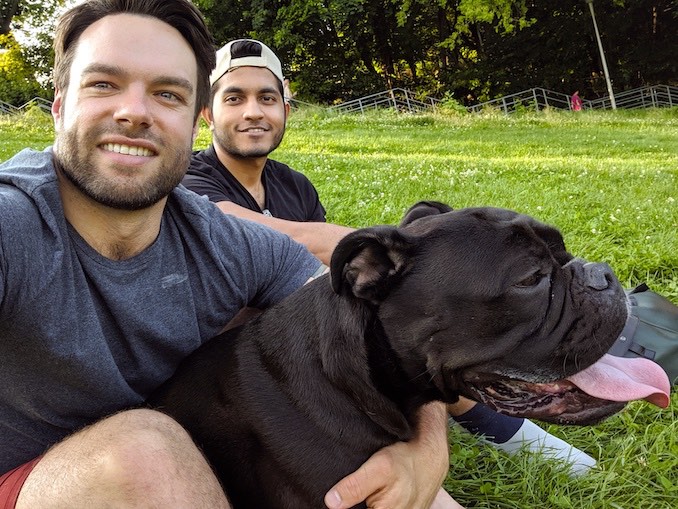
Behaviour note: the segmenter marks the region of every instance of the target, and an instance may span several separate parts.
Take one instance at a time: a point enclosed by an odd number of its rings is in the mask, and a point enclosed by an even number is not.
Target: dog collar
[[[633,357],[637,356],[644,357],[650,360],[654,360],[656,352],[641,345],[633,340],[639,321],[639,317],[629,314],[624,327],[622,331],[607,353],[614,356],[621,357]]]

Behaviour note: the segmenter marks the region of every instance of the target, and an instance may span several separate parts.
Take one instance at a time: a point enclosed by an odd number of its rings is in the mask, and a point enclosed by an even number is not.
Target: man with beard
[[[210,77],[211,89],[211,103],[202,113],[212,133],[212,144],[205,150],[194,153],[183,185],[200,194],[206,196],[225,212],[264,224],[287,234],[304,245],[328,266],[334,245],[352,229],[325,222],[325,210],[312,183],[302,174],[267,156],[282,142],[290,107],[284,96],[284,79],[280,61],[270,48],[257,40],[239,39],[228,43],[217,52],[217,67]]]
[[[217,67],[210,77],[211,89],[210,107],[204,109],[202,114],[212,133],[212,143],[206,150],[195,152],[183,184],[197,193],[206,196],[225,212],[267,225],[289,235],[304,245],[327,265],[336,244],[351,229],[325,222],[325,210],[312,183],[302,174],[277,161],[268,158],[269,154],[278,147],[283,138],[290,107],[284,96],[284,78],[280,61],[271,49],[257,40],[240,39],[228,43],[216,53]],[[573,474],[583,473],[596,463],[594,459],[526,419],[502,415],[481,404],[462,398],[458,404],[447,406],[452,419],[472,433],[483,435],[491,445],[510,453],[515,453],[525,448],[569,463]],[[250,312],[245,312],[238,319],[245,320]]]
[[[209,101],[209,74],[215,63],[211,39],[199,11],[187,0],[87,0],[68,10],[60,20],[55,34],[55,99],[52,110],[56,133],[55,145],[42,152],[24,150],[0,166],[0,470],[0,508],[181,507],[228,508],[228,502],[209,465],[183,428],[164,414],[142,407],[147,396],[170,376],[183,358],[222,330],[240,308],[247,305],[263,307],[279,301],[323,269],[320,263],[298,244],[272,230],[222,214],[212,203],[178,185],[188,165],[199,114]],[[439,405],[425,408],[416,439],[381,450],[327,494],[331,507],[350,507],[367,498],[371,504],[400,508],[428,507],[439,492],[448,465],[444,409]],[[448,497],[438,496],[439,507],[460,507]]]

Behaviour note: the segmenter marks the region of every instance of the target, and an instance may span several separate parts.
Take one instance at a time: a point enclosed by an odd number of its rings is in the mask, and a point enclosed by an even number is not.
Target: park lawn
[[[7,160],[13,155],[25,148],[29,148],[40,150],[52,144],[54,136],[51,117],[37,107],[29,110],[23,115],[0,115],[0,162]]]
[[[559,227],[571,252],[588,259],[608,262],[626,287],[645,282],[678,304],[678,109],[605,112],[594,111],[522,113],[510,116],[490,112],[479,115],[398,115],[390,112],[337,116],[318,107],[292,112],[284,142],[272,156],[307,174],[317,187],[331,221],[358,227],[381,223],[395,224],[410,205],[421,199],[441,200],[455,207],[486,205],[513,208]],[[678,497],[678,399],[674,393],[669,409],[662,410],[638,401],[605,422],[591,427],[546,426],[549,430],[597,458],[601,469],[578,479],[569,478],[562,466],[531,455],[507,456],[452,427],[450,432],[451,466],[445,485],[457,500],[470,508],[675,508]],[[34,115],[30,119],[0,117],[0,160],[4,160],[26,145],[40,150],[52,142],[50,118]],[[209,142],[209,133],[203,126],[195,146],[203,149]]]
[[[358,227],[378,223],[397,223],[407,207],[420,199],[434,199],[458,207],[486,205],[515,209],[561,228],[569,248],[582,257],[609,262],[626,285],[646,280],[678,301],[678,234],[678,109],[635,112],[542,112],[538,114],[470,116],[403,116],[385,114],[344,117],[292,113],[284,143],[272,156],[307,174],[318,189],[331,221]]]

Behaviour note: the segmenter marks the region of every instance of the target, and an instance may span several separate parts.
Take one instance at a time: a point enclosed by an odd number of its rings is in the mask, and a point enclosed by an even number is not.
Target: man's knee
[[[108,417],[84,430],[83,433],[91,433],[93,438],[98,441],[97,436],[101,439],[111,440],[103,446],[115,449],[120,448],[123,453],[134,454],[137,447],[143,450],[150,448],[154,450],[173,449],[178,446],[183,447],[195,447],[187,431],[177,422],[166,414],[155,410],[142,408],[123,411]]]
[[[200,501],[207,507],[227,507],[225,496],[207,462],[186,431],[174,420],[162,413],[147,409],[136,409],[121,412],[104,419],[71,436],[48,451],[29,476],[20,494],[18,507],[92,507],[105,501],[130,506],[152,501],[154,506],[179,507],[191,500]]]
[[[168,416],[157,411],[146,409],[136,409],[119,413],[108,418],[84,432],[94,433],[91,438],[101,449],[94,455],[99,457],[100,473],[105,480],[119,484],[128,484],[131,489],[136,484],[145,485],[147,480],[160,479],[183,468],[190,461],[200,461],[202,456],[188,434],[178,423]]]

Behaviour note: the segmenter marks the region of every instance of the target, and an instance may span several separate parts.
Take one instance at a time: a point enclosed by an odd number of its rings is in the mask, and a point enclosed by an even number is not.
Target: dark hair
[[[256,41],[252,40],[245,40],[247,39],[235,41],[232,45],[230,51],[232,59],[253,56],[260,57],[262,54],[262,47],[260,43]]]
[[[262,55],[262,46],[258,41],[243,39],[244,40],[239,40],[233,43],[230,50],[231,58],[234,59],[252,56],[259,57]],[[210,110],[218,88],[218,81],[212,85],[210,93]],[[278,87],[281,96],[284,96],[284,87],[283,83],[277,80],[279,82]]]
[[[195,55],[198,73],[198,82],[196,94],[196,107],[195,118],[197,118],[202,108],[208,105],[210,100],[209,76],[215,65],[215,51],[212,39],[199,10],[188,0],[88,0],[72,8],[62,15],[56,28],[54,41],[55,61],[53,74],[55,86],[63,91],[68,87],[70,69],[78,40],[82,33],[92,24],[109,15],[124,13],[150,16],[164,22],[178,30],[191,47]]]

